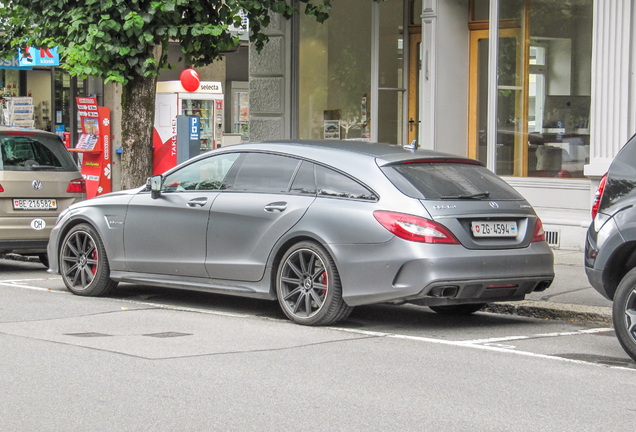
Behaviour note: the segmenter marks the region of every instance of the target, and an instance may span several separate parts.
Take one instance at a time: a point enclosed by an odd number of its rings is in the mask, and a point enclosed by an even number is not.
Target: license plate
[[[57,209],[57,203],[56,199],[13,199],[13,210],[53,210]]]
[[[478,237],[516,237],[518,233],[516,222],[508,221],[472,221],[471,226],[473,236]]]

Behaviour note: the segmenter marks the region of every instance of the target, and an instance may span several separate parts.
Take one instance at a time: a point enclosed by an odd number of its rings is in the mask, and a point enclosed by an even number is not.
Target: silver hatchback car
[[[342,141],[250,143],[219,149],[190,160],[160,176],[153,176],[145,187],[105,195],[74,205],[61,214],[51,234],[48,249],[52,271],[60,273],[68,289],[77,295],[104,295],[121,282],[128,282],[278,300],[285,315],[298,324],[327,325],[346,318],[354,306],[383,302],[418,302],[440,313],[465,314],[479,310],[486,302],[520,300],[528,293],[547,289],[554,278],[553,257],[538,218],[526,199],[477,161],[436,152],[406,149],[392,145]]]

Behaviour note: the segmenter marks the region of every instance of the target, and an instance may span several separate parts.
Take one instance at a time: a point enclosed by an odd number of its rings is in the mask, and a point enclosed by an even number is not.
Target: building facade
[[[249,67],[251,142],[272,139],[350,139],[386,142],[403,145],[416,139],[421,147],[479,159],[531,201],[543,222],[553,247],[582,250],[590,216],[590,205],[600,177],[605,173],[614,155],[636,130],[636,63],[635,0],[390,0],[379,2],[368,0],[335,1],[329,19],[322,25],[301,14],[289,21],[274,19],[268,30],[270,41],[260,54],[251,51]]]

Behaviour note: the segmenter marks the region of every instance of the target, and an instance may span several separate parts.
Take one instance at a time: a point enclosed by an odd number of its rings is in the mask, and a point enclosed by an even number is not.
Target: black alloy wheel
[[[104,295],[117,286],[117,282],[111,281],[109,267],[103,242],[92,226],[85,224],[81,224],[72,228],[65,237],[61,245],[59,261],[61,274],[66,287],[75,294],[86,296],[95,296]]]
[[[613,322],[616,335],[621,345],[626,352],[632,359],[636,360],[636,269],[632,269],[622,279],[618,287],[614,298],[613,309]]]
[[[277,296],[283,312],[294,322],[306,325],[329,325],[346,318],[351,312],[352,308],[346,305],[342,298],[342,290],[338,273],[334,263],[327,251],[321,246],[312,242],[302,242],[291,247],[283,257],[277,273]]]

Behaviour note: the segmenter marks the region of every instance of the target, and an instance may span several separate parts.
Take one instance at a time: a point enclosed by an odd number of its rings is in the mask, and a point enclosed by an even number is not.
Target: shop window
[[[299,138],[304,139],[369,139],[369,116],[371,85],[371,58],[372,10],[373,2],[368,0],[348,0],[333,3],[329,19],[322,24],[317,23],[313,17],[300,16],[299,77]]]
[[[497,112],[489,115],[496,115],[496,162],[493,168],[499,175],[566,178],[583,178],[583,166],[589,161],[589,123],[591,83],[592,29],[592,0],[582,0],[575,3],[565,3],[553,0],[500,1],[500,24],[497,61],[498,80],[497,85]],[[487,163],[488,121],[488,28],[471,31],[471,46],[470,155]],[[473,0],[471,8],[472,18],[484,18],[489,1]]]

